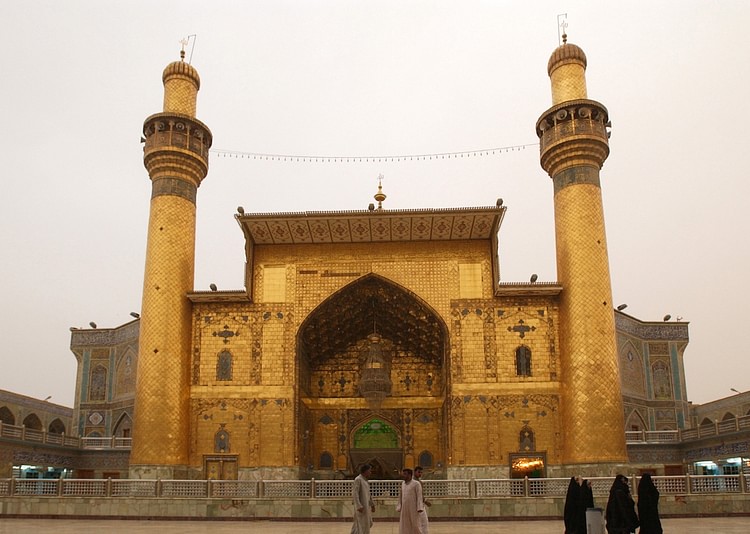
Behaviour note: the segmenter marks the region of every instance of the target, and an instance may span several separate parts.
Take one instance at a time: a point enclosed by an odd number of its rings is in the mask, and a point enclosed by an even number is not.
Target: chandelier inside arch
[[[363,356],[360,374],[359,389],[360,394],[367,400],[368,404],[374,408],[379,408],[385,398],[391,394],[392,384],[390,375],[391,369],[390,360],[385,353],[383,348],[382,337],[378,334],[374,332],[367,336],[368,343],[363,352]]]

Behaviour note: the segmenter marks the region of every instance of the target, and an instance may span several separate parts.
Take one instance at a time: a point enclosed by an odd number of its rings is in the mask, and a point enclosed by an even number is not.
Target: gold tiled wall
[[[263,272],[265,266],[287,265],[297,267],[287,269],[286,299],[294,302],[301,321],[328,296],[360,277],[370,273],[377,274],[414,292],[445,319],[449,314],[450,300],[459,298],[459,263],[478,263],[482,274],[481,286],[482,296],[486,298],[492,295],[493,288],[489,244],[484,241],[459,241],[451,242],[352,244],[255,246],[254,253],[253,289],[257,302],[265,302]]]
[[[570,100],[583,99],[587,99],[587,91],[584,66],[578,63],[569,63],[558,67],[552,72],[551,77],[552,93],[553,105]]]
[[[419,462],[419,457],[421,453],[426,451],[433,454],[433,468],[437,467],[437,463],[445,464],[446,460],[441,453],[445,444],[441,443],[441,438],[444,434],[442,427],[443,417],[443,409],[424,409],[422,410],[414,410],[413,439],[414,444],[413,447],[415,460],[415,464]]]
[[[189,360],[191,352],[191,305],[185,296],[193,287],[195,212],[195,205],[179,196],[163,195],[152,198],[149,223],[142,305],[133,443],[130,462],[136,465],[185,465],[187,461],[187,443],[189,432],[187,395],[189,380]],[[160,439],[163,435],[170,436],[169,440]]]
[[[554,299],[538,298],[511,298],[480,301],[455,301],[452,316],[452,378],[450,424],[451,435],[450,462],[451,466],[477,466],[508,465],[508,452],[519,452],[519,435],[526,424],[535,434],[535,450],[546,452],[548,464],[560,462],[558,391],[557,379],[559,364],[557,329],[558,310]],[[531,376],[517,375],[515,351],[521,344],[531,350]]]
[[[240,466],[319,466],[321,453],[331,453],[334,469],[350,469],[348,454],[352,432],[369,417],[383,417],[400,433],[407,463],[417,463],[420,453],[429,450],[435,463],[462,465],[507,465],[508,453],[517,451],[519,434],[525,423],[535,432],[537,449],[547,451],[549,462],[559,459],[557,403],[556,301],[546,297],[502,299],[494,298],[488,247],[478,242],[430,244],[352,246],[257,247],[254,276],[257,304],[196,304],[194,312],[192,391],[193,432],[190,462],[199,466],[203,455],[214,453],[214,435],[222,428],[231,433],[232,454],[240,454]],[[408,352],[395,353],[392,368],[393,395],[385,400],[381,410],[371,411],[357,391],[360,353],[356,347],[312,368],[304,358],[297,362],[297,330],[313,310],[341,287],[373,272],[399,284],[427,302],[445,320],[450,339],[450,370]],[[461,299],[459,262],[480,266],[482,299]],[[265,302],[267,265],[284,267],[287,303]],[[532,351],[532,376],[517,376],[514,351],[522,343]],[[232,380],[217,380],[218,354],[224,351],[232,353]],[[273,295],[281,294],[276,281]]]
[[[450,324],[451,338],[451,375],[454,388],[464,383],[527,383],[557,381],[559,362],[557,328],[558,309],[555,301],[542,298],[530,299],[518,299],[454,301]],[[524,346],[531,350],[531,376],[518,376],[516,366],[516,348]]]
[[[229,454],[238,456],[239,467],[273,466],[280,467],[293,465],[294,441],[293,443],[294,414],[291,401],[287,398],[235,398],[236,394],[253,395],[253,392],[226,391],[226,397],[192,398],[191,403],[191,410],[193,417],[190,445],[190,464],[196,467],[201,467],[205,455]],[[217,448],[216,434],[221,431],[226,432],[229,436],[226,449]],[[259,391],[254,393],[260,395],[267,392]]]
[[[178,76],[173,75],[163,83],[165,87],[164,95],[163,108],[164,112],[175,112],[195,117],[196,113],[197,94],[198,90],[194,81],[189,77],[180,75]]]
[[[290,311],[277,305],[255,305],[249,304],[196,304],[194,314],[191,402],[191,465],[200,467],[204,455],[224,452],[239,456],[239,467],[270,466],[292,466],[295,458],[295,417],[294,413],[295,385],[293,372],[295,359],[294,336]],[[221,380],[218,371],[218,354],[227,350],[232,356],[231,380]],[[222,429],[230,435],[230,451],[216,451],[215,436]]]
[[[600,188],[590,184],[576,184],[559,190],[555,195],[555,217],[558,275],[565,288],[561,296],[561,377],[564,395],[565,461],[569,463],[621,462],[627,459],[624,435],[624,418],[611,296],[609,268]]]
[[[508,465],[508,453],[521,451],[520,444],[520,433],[525,428],[533,430],[535,444],[534,451],[546,453],[548,464],[558,464],[561,459],[561,444],[559,440],[560,419],[559,410],[559,398],[555,391],[541,394],[525,394],[509,390],[504,394],[483,395],[479,394],[454,396],[451,403],[451,433],[452,439],[449,462],[453,466],[469,466]]]
[[[557,381],[559,364],[557,323],[558,319],[558,308],[556,302],[550,303],[542,299],[511,302],[507,307],[496,309],[497,336],[498,356],[498,376],[504,377],[504,381],[535,382]],[[516,372],[516,349],[521,346],[531,349],[531,376],[518,376]]]

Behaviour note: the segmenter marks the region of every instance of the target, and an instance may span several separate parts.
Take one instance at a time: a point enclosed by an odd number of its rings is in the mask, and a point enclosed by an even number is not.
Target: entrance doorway
[[[238,476],[237,456],[208,456],[204,458],[204,470],[207,480],[237,480]]]

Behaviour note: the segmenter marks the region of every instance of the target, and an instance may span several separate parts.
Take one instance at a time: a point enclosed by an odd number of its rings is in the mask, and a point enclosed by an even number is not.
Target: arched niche
[[[422,390],[413,388],[417,377],[404,372],[400,382],[394,381],[394,389],[408,395],[440,392],[445,385],[448,338],[446,325],[434,310],[414,293],[399,285],[378,275],[369,274],[353,282],[331,295],[311,312],[301,325],[298,332],[298,353],[301,387],[310,397],[343,396],[356,396],[359,365],[356,352],[374,331],[382,337],[383,344],[397,363],[407,357],[420,361],[430,374],[422,378]]]
[[[625,426],[626,430],[631,431],[645,431],[650,430],[644,419],[638,411],[634,409],[631,413],[628,418]]]
[[[49,424],[48,429],[48,433],[60,434],[64,434],[66,430],[63,422],[58,418],[56,418]]]
[[[15,425],[16,420],[14,415],[11,411],[7,406],[2,406],[0,409],[0,420],[4,424],[11,425]]]
[[[41,431],[43,428],[42,422],[36,414],[32,413],[25,417],[23,421],[23,426],[30,429]]]
[[[126,438],[132,437],[132,420],[128,413],[123,413],[119,418],[114,428],[113,435],[117,437]]]

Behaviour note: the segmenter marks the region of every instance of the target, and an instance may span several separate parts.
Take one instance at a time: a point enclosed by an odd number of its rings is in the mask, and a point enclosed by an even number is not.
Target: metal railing
[[[24,441],[28,442],[63,446],[81,449],[122,449],[127,450],[131,448],[131,438],[126,438],[114,436],[102,437],[76,437],[55,433],[29,428],[22,425],[20,426],[7,424],[0,421],[0,438],[5,438]]]
[[[701,438],[728,434],[745,430],[750,429],[750,415],[743,416],[721,421],[705,424],[689,429],[665,431],[625,431],[626,441],[629,444],[649,443],[647,444],[662,443],[678,443]]]
[[[12,479],[0,479],[0,497],[46,496],[51,497],[75,497],[223,499],[351,499],[353,480],[211,480],[111,479]],[[483,479],[423,480],[425,497],[433,498],[471,499],[476,498],[564,498],[570,478],[525,478],[521,479]],[[654,476],[654,483],[663,495],[715,494],[724,493],[731,494],[750,493],[747,476],[740,475],[714,475]],[[371,480],[370,487],[374,499],[397,498],[400,488],[401,480]],[[597,477],[591,479],[593,494],[606,496],[614,478]],[[633,493],[637,493],[637,477],[631,477]]]

